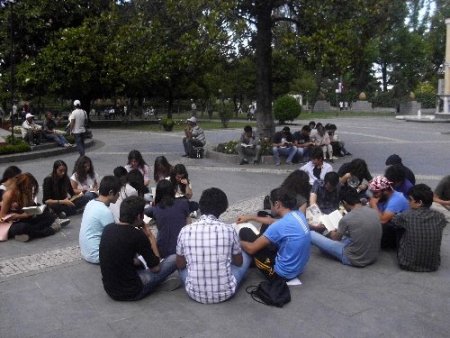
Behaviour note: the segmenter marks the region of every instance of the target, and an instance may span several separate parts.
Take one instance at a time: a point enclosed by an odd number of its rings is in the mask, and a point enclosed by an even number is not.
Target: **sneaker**
[[[63,227],[67,226],[70,222],[71,220],[69,218],[61,219],[60,217],[59,222],[61,227]]]
[[[67,143],[62,146],[66,148],[71,147],[71,145]]]
[[[335,156],[332,156],[332,157],[333,160],[337,160],[339,158]]]
[[[241,160],[240,165],[244,165],[249,163],[248,162],[246,159],[242,159],[244,160]]]
[[[55,233],[60,231],[61,229],[60,219],[58,218],[57,218],[50,227],[51,228],[53,229]]]
[[[17,235],[13,238],[17,241],[24,242],[28,242],[30,239],[29,235],[25,234],[21,234],[23,235]]]
[[[58,218],[63,219],[67,217],[66,213],[63,211],[61,213],[60,211]]]
[[[295,163],[291,162],[286,162],[287,165],[293,165]]]

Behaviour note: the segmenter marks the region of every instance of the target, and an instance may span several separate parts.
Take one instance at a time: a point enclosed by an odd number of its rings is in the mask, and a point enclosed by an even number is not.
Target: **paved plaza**
[[[304,285],[291,287],[292,301],[281,309],[255,303],[245,291],[246,286],[257,284],[263,278],[252,268],[244,284],[230,301],[215,305],[203,305],[190,300],[182,288],[171,292],[160,290],[139,302],[115,302],[108,297],[103,289],[99,267],[80,260],[78,238],[81,217],[76,215],[68,226],[54,236],[25,243],[12,240],[0,244],[0,337],[272,337],[448,337],[450,330],[450,227],[445,228],[441,252],[442,260],[440,271],[432,273],[413,273],[399,270],[394,251],[383,251],[374,265],[361,269],[345,266],[324,256],[314,247],[306,271],[300,278]],[[187,159],[182,157],[182,132],[156,133],[120,130],[94,129],[95,146],[87,150],[100,177],[111,173],[116,166],[126,164],[127,154],[132,149],[139,149],[151,167],[156,156],[165,155],[171,164],[182,163],[186,165],[193,185],[194,200],[198,200],[203,189],[213,186],[221,188],[228,195],[230,206],[223,219],[232,222],[240,213],[251,213],[261,208],[264,195],[279,185],[296,166],[282,165],[278,167],[269,164],[240,166],[235,162],[206,159]],[[434,188],[442,176],[450,174],[450,124],[421,124],[381,117],[377,118],[350,118],[322,120],[321,123],[337,123],[339,134],[354,158],[360,157],[366,160],[373,175],[384,173],[386,156],[395,153],[401,156],[405,165],[413,170],[419,183],[425,183]],[[78,153],[13,163],[25,171],[29,171],[41,182],[49,174],[56,159],[63,159],[72,171]],[[241,129],[206,131],[208,146],[240,137]],[[342,163],[352,158],[346,157],[332,164],[336,171]],[[10,164],[0,164],[0,173]],[[291,126],[291,130],[298,130],[300,126]]]

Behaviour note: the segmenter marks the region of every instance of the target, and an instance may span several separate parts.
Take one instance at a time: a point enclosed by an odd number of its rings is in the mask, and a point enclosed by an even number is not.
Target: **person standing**
[[[69,120],[70,122],[69,127],[71,132],[74,136],[78,152],[79,152],[80,156],[85,156],[85,136],[86,130],[85,126],[87,119],[87,115],[85,111],[81,107],[81,103],[79,100],[75,100],[73,104],[75,108],[69,116]]]

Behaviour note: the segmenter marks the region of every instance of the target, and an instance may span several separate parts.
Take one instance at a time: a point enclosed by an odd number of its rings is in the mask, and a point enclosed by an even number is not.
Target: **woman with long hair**
[[[34,215],[24,212],[23,208],[27,207],[36,206],[35,199],[38,192],[39,186],[34,176],[29,173],[21,173],[14,178],[3,196],[3,202],[0,211],[0,219],[3,221],[12,222],[8,232],[8,237],[25,242],[33,238],[46,237],[54,234],[61,229],[61,223],[59,219],[46,208],[43,213],[38,215]]]
[[[301,170],[295,170],[288,175],[281,185],[283,187],[290,191],[293,191],[297,197],[298,207],[304,214],[307,208],[311,190],[311,185],[309,182],[309,175],[305,172]]]
[[[16,176],[22,172],[21,169],[16,166],[8,166],[10,167],[6,168],[3,174],[2,178],[0,182],[0,203],[2,200],[3,194],[7,189],[7,188],[15,176]]]
[[[157,184],[160,180],[165,179],[169,177],[172,169],[172,167],[168,161],[165,156],[159,156],[155,158],[154,167],[154,176],[155,184]]]
[[[140,171],[144,178],[144,185],[147,186],[150,182],[150,171],[149,167],[144,160],[141,153],[137,150],[133,150],[129,152],[128,157],[128,162],[125,168],[128,172],[134,169],[138,169]]]
[[[119,194],[119,196],[115,203],[110,203],[109,208],[113,214],[115,222],[118,223],[120,222],[120,206],[123,200],[128,197],[133,196],[138,196],[138,191],[132,186],[130,184],[129,179],[128,181],[129,174],[124,167],[120,166],[114,169],[113,173],[115,177],[119,178],[121,184],[121,188]],[[141,172],[137,171],[139,174]]]
[[[189,203],[187,199],[183,198],[175,198],[175,190],[173,184],[168,180],[162,180],[157,184],[156,191],[155,204],[153,207],[145,209],[146,215],[154,219],[158,228],[157,243],[160,255],[163,258],[176,253],[176,247],[178,235],[183,227],[187,224],[189,215]]]
[[[193,194],[192,187],[190,182],[188,173],[186,167],[182,164],[176,164],[173,168],[170,175],[170,179],[175,189],[176,194],[175,195],[176,198],[184,197],[188,200],[192,198]]]
[[[97,193],[99,186],[99,181],[98,176],[95,172],[94,167],[90,158],[86,156],[80,156],[75,163],[73,173],[71,177],[70,176],[71,185],[75,194],[82,194],[89,201],[99,196]]]
[[[357,190],[358,193],[361,198],[366,197],[366,193],[368,188],[368,184],[373,178],[368,168],[368,166],[365,160],[357,158],[349,162],[342,164],[338,171],[338,174],[340,178],[340,183],[345,186],[348,186]]]
[[[82,209],[87,203],[90,200],[88,196],[81,194],[76,194],[73,189],[69,178],[67,174],[67,164],[61,160],[54,161],[52,173],[45,178],[43,182],[43,202],[58,215],[62,218],[76,214],[77,211]]]

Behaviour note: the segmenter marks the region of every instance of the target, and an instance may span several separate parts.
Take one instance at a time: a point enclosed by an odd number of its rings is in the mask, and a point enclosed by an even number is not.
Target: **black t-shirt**
[[[133,300],[142,291],[142,283],[138,275],[136,268],[133,263],[136,254],[142,255],[146,262],[149,268],[153,267],[159,264],[159,259],[152,251],[149,240],[143,231],[132,226],[115,224],[114,223],[106,226],[102,234],[99,249],[100,264],[104,289],[110,297],[116,300]]]
[[[52,176],[48,176],[44,179],[43,186],[43,203],[49,199],[63,200],[70,196],[70,197],[75,194],[71,185],[70,180],[67,176],[59,180],[57,184],[54,184],[54,180]]]
[[[285,133],[281,131],[274,133],[274,135],[272,141],[274,143],[281,143],[282,139],[285,138],[287,142],[293,142],[293,140],[294,140],[292,135],[289,131],[289,133]]]

